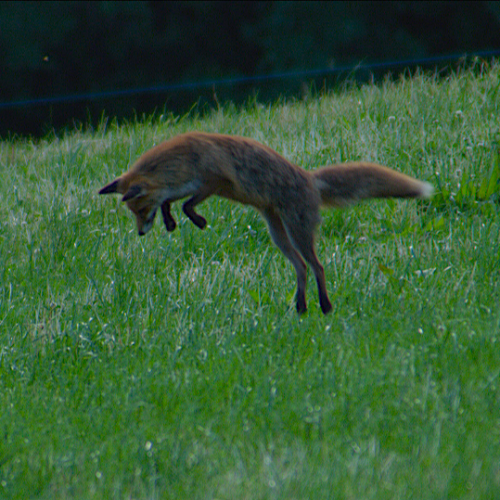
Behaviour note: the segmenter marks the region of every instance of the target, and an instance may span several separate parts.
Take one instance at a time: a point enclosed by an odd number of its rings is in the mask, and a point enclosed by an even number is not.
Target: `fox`
[[[182,205],[183,212],[199,229],[204,229],[208,221],[194,210],[198,205],[211,196],[215,195],[253,207],[260,213],[267,223],[271,238],[295,269],[297,280],[295,307],[299,314],[306,312],[306,283],[307,263],[312,268],[316,280],[321,310],[325,315],[332,311],[332,305],[328,296],[324,269],[315,252],[315,234],[320,222],[320,207],[344,207],[361,200],[375,198],[429,198],[433,192],[432,185],[375,163],[361,161],[321,167],[315,170],[308,171],[293,163],[269,147],[251,138],[195,131],[176,136],[157,145],[140,156],[130,169],[100,189],[100,195],[117,193],[135,216],[139,237],[147,234],[152,227],[159,208],[168,233],[177,227],[171,212],[171,203],[189,197]]]

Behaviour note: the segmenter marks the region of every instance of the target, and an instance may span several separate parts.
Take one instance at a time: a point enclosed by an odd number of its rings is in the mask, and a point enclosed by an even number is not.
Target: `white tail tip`
[[[434,191],[434,188],[432,184],[426,182],[422,182],[421,197],[425,198],[429,198],[433,195]]]

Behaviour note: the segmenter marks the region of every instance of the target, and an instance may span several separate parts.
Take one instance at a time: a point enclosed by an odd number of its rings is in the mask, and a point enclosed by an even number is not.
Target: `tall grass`
[[[241,110],[229,105],[204,116],[162,116],[119,126],[111,119],[96,130],[83,130],[40,141],[16,140],[0,143],[0,377],[0,498],[269,499],[393,499],[494,498],[500,490],[500,334],[499,197],[500,67],[496,63],[465,70],[443,79],[421,74],[391,82],[323,94],[306,100],[265,106],[252,102]],[[301,318],[294,312],[295,275],[290,265],[271,243],[264,224],[253,209],[211,198],[199,208],[210,224],[201,232],[174,206],[178,228],[168,235],[159,222],[145,238],[138,238],[133,219],[118,198],[97,196],[98,189],[124,171],[143,152],[163,140],[192,129],[255,137],[305,168],[357,159],[373,160],[435,184],[438,194],[430,201],[372,201],[344,211],[325,211],[318,235],[318,255],[324,265],[334,312],[325,318],[321,313],[313,278],[308,285],[309,312]]]

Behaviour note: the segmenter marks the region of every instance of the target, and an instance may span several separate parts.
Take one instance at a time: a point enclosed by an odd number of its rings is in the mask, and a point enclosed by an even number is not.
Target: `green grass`
[[[318,96],[302,102],[282,102],[268,107],[253,103],[240,110],[228,105],[206,116],[162,117],[118,126],[112,120],[93,131],[81,131],[36,142],[20,140],[0,143],[0,391],[0,498],[13,499],[457,499],[495,498],[500,490],[500,207],[499,202],[500,66],[496,63],[440,79],[425,75]],[[175,205],[173,213],[180,227],[168,235],[159,221],[144,239],[137,236],[134,220],[117,197],[98,197],[97,190],[125,170],[136,157],[156,143],[188,130],[214,131],[255,137],[309,170],[328,163],[362,159],[376,161],[435,184],[438,192],[432,201],[371,201],[344,211],[325,211],[318,237],[318,255],[324,265],[334,312],[325,318],[321,313],[312,272],[308,284],[309,313],[299,318],[294,311],[295,277],[292,267],[271,243],[264,224],[254,210],[219,199],[208,200],[199,210],[210,223],[200,232]]]

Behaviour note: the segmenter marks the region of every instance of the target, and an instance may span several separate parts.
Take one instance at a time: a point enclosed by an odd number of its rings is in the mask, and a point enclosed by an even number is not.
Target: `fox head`
[[[125,202],[135,216],[139,235],[143,236],[152,228],[158,207],[161,205],[161,199],[157,199],[155,190],[151,189],[146,183],[138,181],[130,182],[125,177],[119,177],[102,188],[98,194],[108,194],[117,193],[122,194],[122,202]]]

